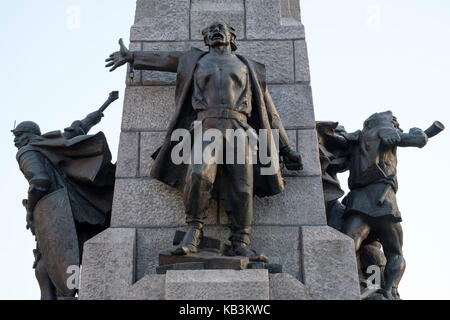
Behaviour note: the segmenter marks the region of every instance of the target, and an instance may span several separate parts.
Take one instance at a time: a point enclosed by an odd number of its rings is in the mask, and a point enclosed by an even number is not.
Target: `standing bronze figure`
[[[116,167],[111,162],[111,155],[103,132],[91,136],[87,134],[94,125],[100,122],[104,108],[117,98],[117,93],[113,93],[101,109],[88,115],[85,119],[75,122],[63,132],[55,131],[41,135],[40,127],[35,123],[30,121],[21,122],[13,131],[15,145],[18,149],[17,158],[20,169],[29,183],[28,197],[23,203],[27,212],[26,220],[27,226],[36,237],[37,245],[34,264],[35,272],[41,291],[41,299],[46,300],[76,296],[76,288],[69,285],[68,280],[71,275],[68,271],[70,267],[79,267],[82,255],[83,243],[109,226]]]
[[[320,121],[316,123],[316,129],[318,137],[319,153],[322,172],[322,180],[327,220],[327,224],[339,231],[343,229],[346,198],[342,202],[338,200],[346,194],[341,188],[337,174],[349,170],[351,152],[352,150],[350,141],[357,141],[361,132],[348,133],[344,127],[335,122]],[[384,271],[386,263],[386,259],[381,249],[381,243],[368,237],[361,244],[359,249],[356,254],[360,271],[359,275],[362,297],[372,295],[374,290],[369,289],[371,273],[366,272],[369,267],[377,266],[380,271],[380,285],[384,286]]]
[[[360,249],[362,244],[377,241],[381,243],[386,260],[386,265],[384,271],[384,283],[379,291],[386,299],[399,299],[398,286],[405,269],[405,262],[402,251],[403,241],[403,233],[401,225],[402,218],[397,205],[396,194],[398,189],[397,174],[397,147],[414,147],[423,148],[430,138],[445,128],[438,122],[425,132],[418,128],[411,128],[408,134],[403,132],[391,111],[379,113],[375,113],[364,122],[363,130],[359,131],[348,139],[351,150],[349,168],[350,172],[349,181],[350,192],[344,201],[346,206],[342,231],[354,240],[356,252]]]
[[[222,179],[226,194],[226,208],[231,232],[232,254],[240,256],[255,256],[254,252],[249,248],[251,227],[253,216],[253,196],[271,196],[284,191],[284,184],[279,168],[273,175],[260,175],[261,163],[251,164],[249,160],[251,151],[247,141],[245,153],[245,163],[241,164],[221,162],[221,156],[217,154],[213,155],[213,161],[189,164],[175,164],[171,158],[171,152],[175,144],[171,139],[172,133],[178,129],[191,130],[194,121],[201,121],[203,132],[210,129],[219,130],[225,136],[226,130],[253,129],[257,131],[264,128],[267,132],[267,140],[272,139],[272,130],[276,129],[279,133],[279,150],[268,149],[269,156],[278,159],[278,151],[289,169],[302,170],[302,161],[300,155],[291,148],[287,135],[267,89],[264,65],[233,53],[237,50],[235,29],[222,22],[215,22],[203,30],[204,41],[209,48],[208,52],[194,48],[188,51],[129,51],[120,40],[120,51],[114,53],[106,60],[112,71],[128,62],[136,70],[155,70],[177,73],[176,99],[176,110],[171,122],[163,145],[154,156],[156,158],[151,171],[151,176],[171,186],[183,189],[187,223],[190,227],[183,240],[171,254],[178,255],[186,255],[197,252],[202,233],[204,215],[217,182]],[[220,143],[226,148],[235,148],[224,138]],[[205,151],[207,144],[203,144],[201,152]],[[195,149],[192,154],[195,158]]]
[[[368,267],[379,266],[381,273],[380,288],[375,294],[371,293],[366,297],[373,299],[399,299],[398,286],[405,269],[405,262],[402,251],[403,242],[402,219],[397,205],[396,194],[398,188],[397,177],[397,147],[416,147],[421,148],[426,145],[429,139],[442,131],[444,127],[438,120],[428,129],[424,131],[418,128],[413,128],[407,133],[403,132],[391,111],[374,114],[365,121],[363,130],[349,133],[336,122],[317,122],[316,127],[318,137],[328,224],[351,237],[355,243],[362,293],[371,285],[367,281],[371,274],[365,272]],[[350,192],[341,203],[338,199],[344,195],[337,178],[337,173],[350,170],[349,183]]]

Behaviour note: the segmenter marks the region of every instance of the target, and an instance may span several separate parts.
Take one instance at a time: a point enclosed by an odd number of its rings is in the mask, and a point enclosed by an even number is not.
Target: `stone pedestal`
[[[292,142],[292,146],[303,155],[305,169],[301,172],[283,171],[287,191],[274,197],[254,200],[254,223],[251,239],[253,248],[267,256],[271,263],[282,264],[285,272],[307,287],[311,299],[358,299],[359,291],[354,254],[349,238],[331,231],[326,225],[325,212],[307,53],[304,30],[300,17],[299,0],[137,0],[136,22],[131,29],[131,50],[186,50],[193,46],[206,50],[200,34],[201,29],[216,20],[223,20],[236,28],[238,35],[238,49],[236,53],[265,64],[267,69],[267,81],[269,90]],[[184,228],[184,206],[179,192],[149,177],[152,162],[151,155],[160,145],[174,110],[175,75],[161,72],[136,71],[133,79],[127,78],[124,104],[111,228],[85,244],[80,295],[82,299],[110,299],[137,298],[162,297],[149,295],[148,288],[158,285],[159,277],[155,276],[159,252],[168,248],[177,229]],[[227,221],[222,201],[211,201],[204,234],[226,242],[228,237]]]
[[[269,300],[269,275],[267,270],[244,270],[240,271],[232,270],[189,270],[185,271],[168,271],[166,275],[165,290],[165,299],[168,300]]]

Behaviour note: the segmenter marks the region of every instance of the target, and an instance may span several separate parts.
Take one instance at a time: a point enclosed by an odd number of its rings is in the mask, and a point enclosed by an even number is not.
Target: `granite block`
[[[189,40],[189,14],[190,0],[138,0],[135,20],[135,24],[131,27],[130,40],[135,41]]]
[[[301,236],[303,275],[304,284],[308,289],[312,300],[360,300],[360,289],[353,240],[345,235],[328,226],[301,226]]]
[[[185,225],[185,211],[181,192],[155,179],[142,178],[140,179],[119,179],[116,181],[111,222],[111,226],[116,227],[180,227]],[[211,200],[209,208],[206,214],[205,224],[215,224],[217,221],[217,206],[215,200]]]
[[[246,0],[246,21],[247,39],[303,39],[305,35],[303,26],[300,19],[300,8],[297,0]]]
[[[288,84],[284,85],[269,85],[269,91],[285,128],[290,129],[306,127],[311,128],[315,128],[315,119],[312,96],[311,87],[308,85],[303,84],[293,85]]]
[[[175,87],[159,87],[127,87],[125,92],[123,116],[122,117],[122,131],[147,131],[151,130],[162,131],[166,130],[175,110]]]
[[[306,287],[299,280],[288,274],[284,273],[280,273],[276,274],[269,274],[270,292],[270,300],[308,300],[308,293]]]
[[[125,177],[136,177],[137,173],[138,159],[138,147],[139,133],[133,132],[122,132],[120,136],[119,150],[118,152],[116,173],[116,177],[120,178]]]
[[[165,296],[166,300],[269,300],[269,278],[267,270],[253,269],[255,270],[243,270],[239,271],[233,270],[205,270],[175,271],[169,270],[166,275]]]
[[[191,7],[191,38],[197,40],[203,40],[202,30],[208,26],[213,22],[218,21],[224,22],[233,27],[236,31],[238,40],[245,37],[245,23],[244,0],[192,0]]]

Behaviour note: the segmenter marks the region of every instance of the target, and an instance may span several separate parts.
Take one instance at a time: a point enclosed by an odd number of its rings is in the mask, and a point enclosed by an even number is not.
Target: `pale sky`
[[[99,107],[111,90],[120,90],[121,98],[108,109],[102,123],[94,128],[91,132],[104,131],[107,137],[115,160],[117,152],[124,90],[125,69],[110,74],[104,67],[104,59],[117,48],[117,41],[121,36],[128,43],[130,27],[134,21],[135,0],[51,0],[16,0],[3,3],[0,13],[0,28],[2,72],[0,83],[2,106],[0,145],[4,155],[0,162],[1,177],[0,194],[3,209],[0,215],[0,249],[2,256],[0,267],[0,299],[39,299],[40,292],[32,270],[34,239],[25,227],[25,211],[20,201],[27,196],[28,185],[17,165],[11,130],[15,121],[33,120],[39,123],[43,132],[61,129]],[[308,45],[316,119],[338,121],[350,131],[360,129],[364,120],[373,113],[391,109],[405,131],[414,126],[426,129],[436,119],[450,127],[450,60],[450,2],[445,0],[301,0],[302,16]],[[445,131],[422,149],[399,149],[399,184],[398,201],[403,218],[404,250],[407,268],[400,286],[400,293],[403,299],[450,299],[450,253],[447,235],[450,223],[450,211],[447,204],[450,176],[445,167],[450,156],[449,131]],[[70,18],[79,10],[80,16],[79,22]],[[341,184],[346,187],[346,175],[341,175]]]

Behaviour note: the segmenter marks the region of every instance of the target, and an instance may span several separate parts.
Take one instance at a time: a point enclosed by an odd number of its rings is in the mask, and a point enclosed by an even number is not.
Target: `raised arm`
[[[400,136],[401,140],[398,146],[403,147],[416,147],[420,148],[424,147],[427,143],[428,142],[428,138],[424,131],[418,128],[411,128],[409,132],[410,133],[400,133]]]
[[[81,120],[77,120],[72,123],[70,127],[64,129],[63,136],[67,139],[71,139],[77,136],[84,135],[88,134],[91,128],[100,122],[102,117],[104,116],[102,112],[98,110],[88,114],[85,118]]]
[[[94,126],[99,123],[104,116],[103,112],[108,108],[108,106],[119,98],[119,91],[114,91],[110,93],[108,98],[104,104],[97,110],[89,114],[83,119],[74,121],[70,127],[64,129],[63,137],[67,139],[71,139],[77,136],[82,135],[86,135],[90,130]]]
[[[110,72],[125,64],[128,63],[135,69],[140,70],[150,70],[172,72],[177,72],[179,60],[179,57],[185,52],[181,51],[130,51],[125,46],[122,39],[119,39],[120,51],[113,53],[106,60],[107,63],[106,68],[111,67]]]
[[[418,128],[411,128],[409,133],[403,133],[393,128],[391,129],[380,130],[380,137],[383,143],[388,146],[411,147],[416,147],[421,148],[425,146],[428,142],[428,138],[424,131]]]

